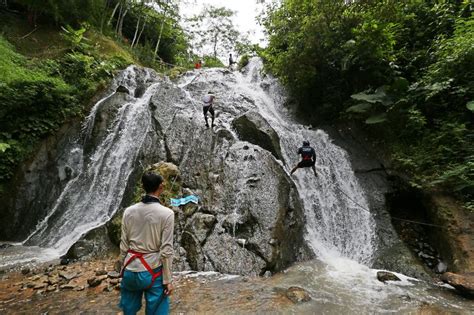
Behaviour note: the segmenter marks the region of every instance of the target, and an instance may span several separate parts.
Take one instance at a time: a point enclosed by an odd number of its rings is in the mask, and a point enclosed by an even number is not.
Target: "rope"
[[[439,225],[427,223],[416,221],[410,220],[394,217],[393,216],[390,218],[397,220],[412,223],[423,225],[432,226],[432,227],[436,227],[444,229],[448,229],[446,227]]]
[[[439,225],[428,223],[417,221],[399,218],[397,217],[391,216],[391,219],[400,221],[407,222],[415,224],[424,225],[428,226],[441,228],[443,229],[447,229],[446,227]],[[371,215],[375,216],[375,214],[372,214],[369,209],[361,205],[356,201],[353,199],[341,189],[338,187],[336,187],[337,190],[346,196],[346,198],[350,200],[355,204],[362,210],[363,210],[367,212]]]

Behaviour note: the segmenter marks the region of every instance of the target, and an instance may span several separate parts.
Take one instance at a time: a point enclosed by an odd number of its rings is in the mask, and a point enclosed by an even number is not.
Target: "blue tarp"
[[[171,204],[171,206],[173,206],[177,207],[191,202],[197,204],[199,200],[199,198],[198,197],[194,195],[190,195],[183,198],[173,199],[175,198],[170,198]]]

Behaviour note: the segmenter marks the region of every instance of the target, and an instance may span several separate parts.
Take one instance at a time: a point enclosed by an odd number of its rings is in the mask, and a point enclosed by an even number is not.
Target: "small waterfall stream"
[[[15,246],[15,252],[11,256],[7,253],[0,259],[1,263],[7,265],[16,263],[39,262],[44,261],[64,255],[72,245],[80,239],[82,235],[108,221],[117,210],[122,200],[126,187],[128,179],[134,167],[147,135],[152,126],[149,106],[149,100],[154,93],[158,83],[154,82],[153,76],[151,72],[131,66],[114,79],[107,95],[96,103],[84,123],[83,134],[75,143],[71,155],[76,162],[72,167],[76,176],[69,181],[54,205],[52,205],[45,218],[40,221],[32,232],[22,243],[23,247]],[[114,120],[110,122],[106,133],[88,154],[84,153],[85,148],[92,139],[93,130],[100,113],[112,98],[118,86],[126,87],[131,95],[135,94],[141,83],[144,94],[136,98],[127,94],[126,100],[116,109]]]

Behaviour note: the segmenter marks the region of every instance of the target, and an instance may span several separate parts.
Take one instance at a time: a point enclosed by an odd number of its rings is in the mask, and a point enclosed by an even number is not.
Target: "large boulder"
[[[217,79],[208,83],[199,82],[187,87],[190,96],[171,83],[165,83],[158,88],[151,101],[156,130],[161,130],[164,134],[167,159],[179,167],[183,187],[187,187],[200,197],[200,205],[190,210],[183,206],[176,210],[175,242],[184,249],[187,261],[194,270],[212,270],[236,274],[263,274],[267,271],[279,271],[309,253],[303,239],[304,218],[303,209],[295,186],[277,159],[281,157],[278,136],[266,121],[256,113],[244,114],[254,107],[253,100],[240,94],[228,94],[230,88]],[[205,129],[201,104],[194,102],[201,98],[202,92],[211,90],[218,95],[226,95],[225,104],[216,103],[216,130]],[[243,117],[233,126],[237,129],[257,131],[258,136],[246,138],[239,132],[239,139],[229,126],[236,117]],[[225,75],[216,71],[215,76]]]

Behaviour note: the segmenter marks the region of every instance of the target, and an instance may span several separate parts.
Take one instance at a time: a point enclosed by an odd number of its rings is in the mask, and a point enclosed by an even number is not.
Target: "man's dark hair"
[[[163,179],[160,175],[153,173],[149,172],[145,172],[142,177],[142,181],[143,187],[146,193],[151,193],[155,192],[163,181]]]

